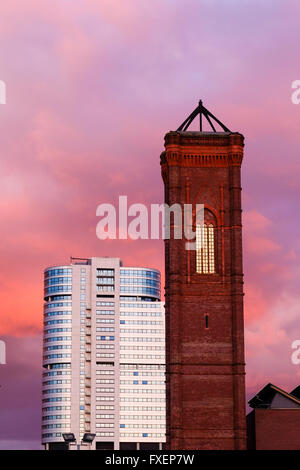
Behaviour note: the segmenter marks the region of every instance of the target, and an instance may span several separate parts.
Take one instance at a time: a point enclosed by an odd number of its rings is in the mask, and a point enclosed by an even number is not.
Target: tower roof
[[[185,132],[196,117],[199,115],[200,132],[202,132],[202,123],[203,117],[205,117],[211,128],[214,133],[218,134],[218,133],[215,127],[216,122],[223,130],[222,135],[225,131],[225,133],[231,133],[231,131],[215,116],[206,108],[203,105],[202,99],[200,100],[197,107],[195,109],[177,129],[178,132]]]

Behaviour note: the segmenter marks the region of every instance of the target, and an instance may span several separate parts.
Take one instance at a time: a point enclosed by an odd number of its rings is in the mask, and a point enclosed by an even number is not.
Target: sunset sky
[[[126,265],[148,265],[164,271],[163,241],[100,241],[96,236],[96,208],[101,202],[116,204],[119,195],[127,195],[129,204],[138,202],[148,205],[163,202],[163,186],[160,173],[159,157],[166,132],[177,128],[202,98],[205,105],[232,130],[244,133],[246,145],[242,169],[244,244],[246,352],[248,398],[269,381],[289,390],[300,384],[300,367],[291,363],[291,343],[300,337],[300,225],[299,210],[300,188],[300,105],[291,104],[292,82],[300,78],[299,59],[299,25],[300,5],[297,0],[71,0],[11,0],[0,5],[0,78],[7,86],[7,105],[0,105],[0,129],[1,141],[0,174],[1,186],[0,209],[1,242],[0,247],[0,338],[7,343],[7,364],[0,367],[0,448],[40,448],[43,269],[48,266],[68,263],[70,257],[119,256]]]

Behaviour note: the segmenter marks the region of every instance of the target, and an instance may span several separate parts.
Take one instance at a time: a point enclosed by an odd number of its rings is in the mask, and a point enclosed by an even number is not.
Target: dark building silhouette
[[[194,211],[193,216],[193,228],[196,232],[196,251],[186,250],[186,240],[172,238],[165,241],[166,287],[166,344],[167,386],[167,449],[246,449],[246,444],[243,298],[242,234],[241,215],[241,191],[240,170],[243,157],[244,138],[240,133],[232,132],[205,108],[201,101],[195,110],[177,130],[168,132],[165,137],[165,150],[161,156],[162,175],[165,188],[165,202],[170,206],[177,203],[183,208],[184,204],[204,204],[204,224],[196,226]],[[200,116],[200,132],[187,131],[189,125],[196,116]],[[202,117],[207,119],[213,131],[207,133],[202,130]],[[222,128],[220,132],[216,131],[217,124]]]
[[[290,394],[299,399],[300,399],[300,385],[298,386],[290,392]]]
[[[249,404],[253,409],[247,416],[247,446],[249,450],[300,450],[300,401],[299,397],[300,385],[289,393],[274,385],[269,383],[250,400]]]

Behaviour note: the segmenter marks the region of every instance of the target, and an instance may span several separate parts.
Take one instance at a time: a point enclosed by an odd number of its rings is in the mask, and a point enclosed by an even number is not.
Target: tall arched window
[[[215,273],[215,232],[214,225],[210,223],[205,223],[202,225],[196,225],[196,272],[202,274],[211,274]]]

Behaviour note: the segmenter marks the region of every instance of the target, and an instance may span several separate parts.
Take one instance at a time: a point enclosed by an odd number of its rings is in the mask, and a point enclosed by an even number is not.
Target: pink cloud
[[[127,194],[130,201],[148,204],[164,200],[159,161],[164,133],[177,127],[194,108],[199,98],[232,129],[244,132],[246,139],[245,156],[242,172],[244,223],[244,247],[247,384],[251,392],[270,380],[287,387],[299,381],[299,370],[289,362],[290,342],[298,332],[300,227],[299,222],[299,107],[291,105],[291,81],[298,78],[295,66],[295,46],[298,42],[299,2],[291,1],[288,6],[257,2],[218,2],[211,0],[171,0],[148,2],[123,0],[116,9],[115,2],[91,0],[68,2],[53,0],[19,2],[12,0],[1,6],[0,37],[3,44],[0,60],[1,79],[7,83],[7,105],[0,107],[1,145],[0,178],[1,187],[0,210],[0,283],[1,301],[0,332],[24,339],[40,331],[42,318],[42,273],[45,266],[68,262],[70,256],[120,256],[126,264],[151,265],[164,271],[163,242],[100,242],[95,235],[97,205],[103,202],[117,203],[118,194]],[[34,364],[36,380],[40,380],[40,363],[35,352],[41,346],[36,344],[33,354],[27,349],[21,349],[30,364]],[[32,410],[27,408],[24,417],[31,416]],[[18,357],[12,356],[18,372]],[[5,421],[13,422],[13,413]],[[34,438],[39,439],[39,425]],[[16,390],[16,374],[12,381]]]

